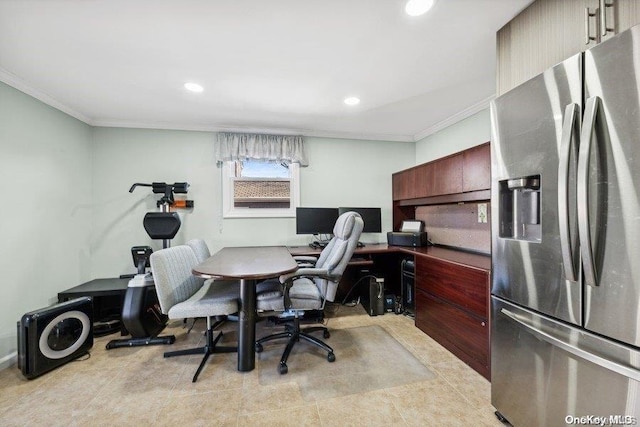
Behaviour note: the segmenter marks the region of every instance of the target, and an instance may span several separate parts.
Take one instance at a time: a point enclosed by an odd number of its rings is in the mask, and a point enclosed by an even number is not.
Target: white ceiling
[[[242,131],[405,141],[414,141],[484,108],[495,92],[495,32],[533,0],[438,0],[431,12],[418,18],[405,15],[403,0],[0,0],[0,80],[92,125],[173,129]],[[197,82],[206,88],[202,94],[188,93],[182,86],[187,81]],[[350,95],[361,97],[361,104],[348,108],[341,100]]]

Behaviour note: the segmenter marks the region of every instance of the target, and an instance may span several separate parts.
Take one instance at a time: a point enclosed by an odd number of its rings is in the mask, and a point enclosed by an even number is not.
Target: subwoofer
[[[25,377],[29,379],[35,378],[87,353],[93,344],[93,323],[92,302],[90,297],[83,297],[24,314],[18,324],[18,366]]]

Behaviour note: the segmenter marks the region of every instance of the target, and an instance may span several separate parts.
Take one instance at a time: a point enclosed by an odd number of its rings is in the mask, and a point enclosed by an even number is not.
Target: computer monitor
[[[332,234],[338,216],[338,208],[318,208],[298,207],[296,210],[296,234]]]
[[[379,233],[382,231],[381,226],[381,208],[361,208],[343,207],[339,207],[339,216],[345,212],[352,211],[359,213],[363,220],[364,224],[363,232],[368,233]]]

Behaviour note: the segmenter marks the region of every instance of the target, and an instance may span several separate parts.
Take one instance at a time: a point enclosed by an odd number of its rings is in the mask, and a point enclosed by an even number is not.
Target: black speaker
[[[405,313],[409,315],[415,315],[415,264],[413,260],[409,259],[404,259],[401,264],[401,283],[402,307]]]
[[[361,293],[360,302],[370,316],[382,315],[385,313],[384,304],[384,279],[382,278],[371,277],[369,282],[365,283],[364,292]]]
[[[25,377],[31,379],[41,375],[87,353],[93,344],[93,323],[92,302],[90,297],[83,297],[24,314],[18,324],[18,366]]]

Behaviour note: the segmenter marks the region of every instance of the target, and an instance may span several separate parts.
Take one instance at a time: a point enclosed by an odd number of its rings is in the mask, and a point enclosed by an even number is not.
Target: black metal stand
[[[122,339],[109,341],[106,346],[106,349],[110,349],[126,347],[132,347],[152,345],[172,345],[175,341],[175,336],[171,335],[170,336],[150,337],[140,338]]]
[[[207,317],[207,327],[206,336],[207,342],[204,347],[200,347],[182,350],[173,351],[164,353],[164,358],[186,355],[205,354],[191,382],[196,382],[198,377],[202,370],[210,355],[216,353],[230,353],[237,352],[237,347],[229,347],[217,346],[217,342],[222,338],[222,331],[214,339],[213,334],[213,329],[225,321],[224,320],[218,321],[213,325],[211,323],[211,317]]]
[[[160,312],[157,296],[153,285],[139,287],[128,287],[125,296],[122,311],[122,318],[124,325],[132,337],[128,339],[119,339],[109,341],[106,345],[107,350],[116,348],[155,345],[168,345],[173,344],[175,340],[175,336],[171,335],[167,336],[157,336],[165,328],[167,317]]]
[[[327,328],[318,326],[306,328],[303,330],[300,329],[300,321],[297,311],[292,323],[285,325],[285,331],[264,337],[255,342],[256,352],[261,353],[263,349],[262,343],[273,340],[283,338],[288,338],[288,341],[280,361],[278,370],[280,374],[285,374],[289,371],[286,363],[294,344],[302,339],[323,349],[328,352],[327,359],[330,362],[334,362],[336,359],[332,348],[321,340],[308,333],[322,331],[324,338],[329,338],[330,334]]]
[[[255,367],[255,331],[256,309],[255,305],[256,295],[255,280],[247,279],[240,279],[240,301],[242,301],[238,317],[239,318],[238,331],[238,371],[243,372],[252,371]]]

